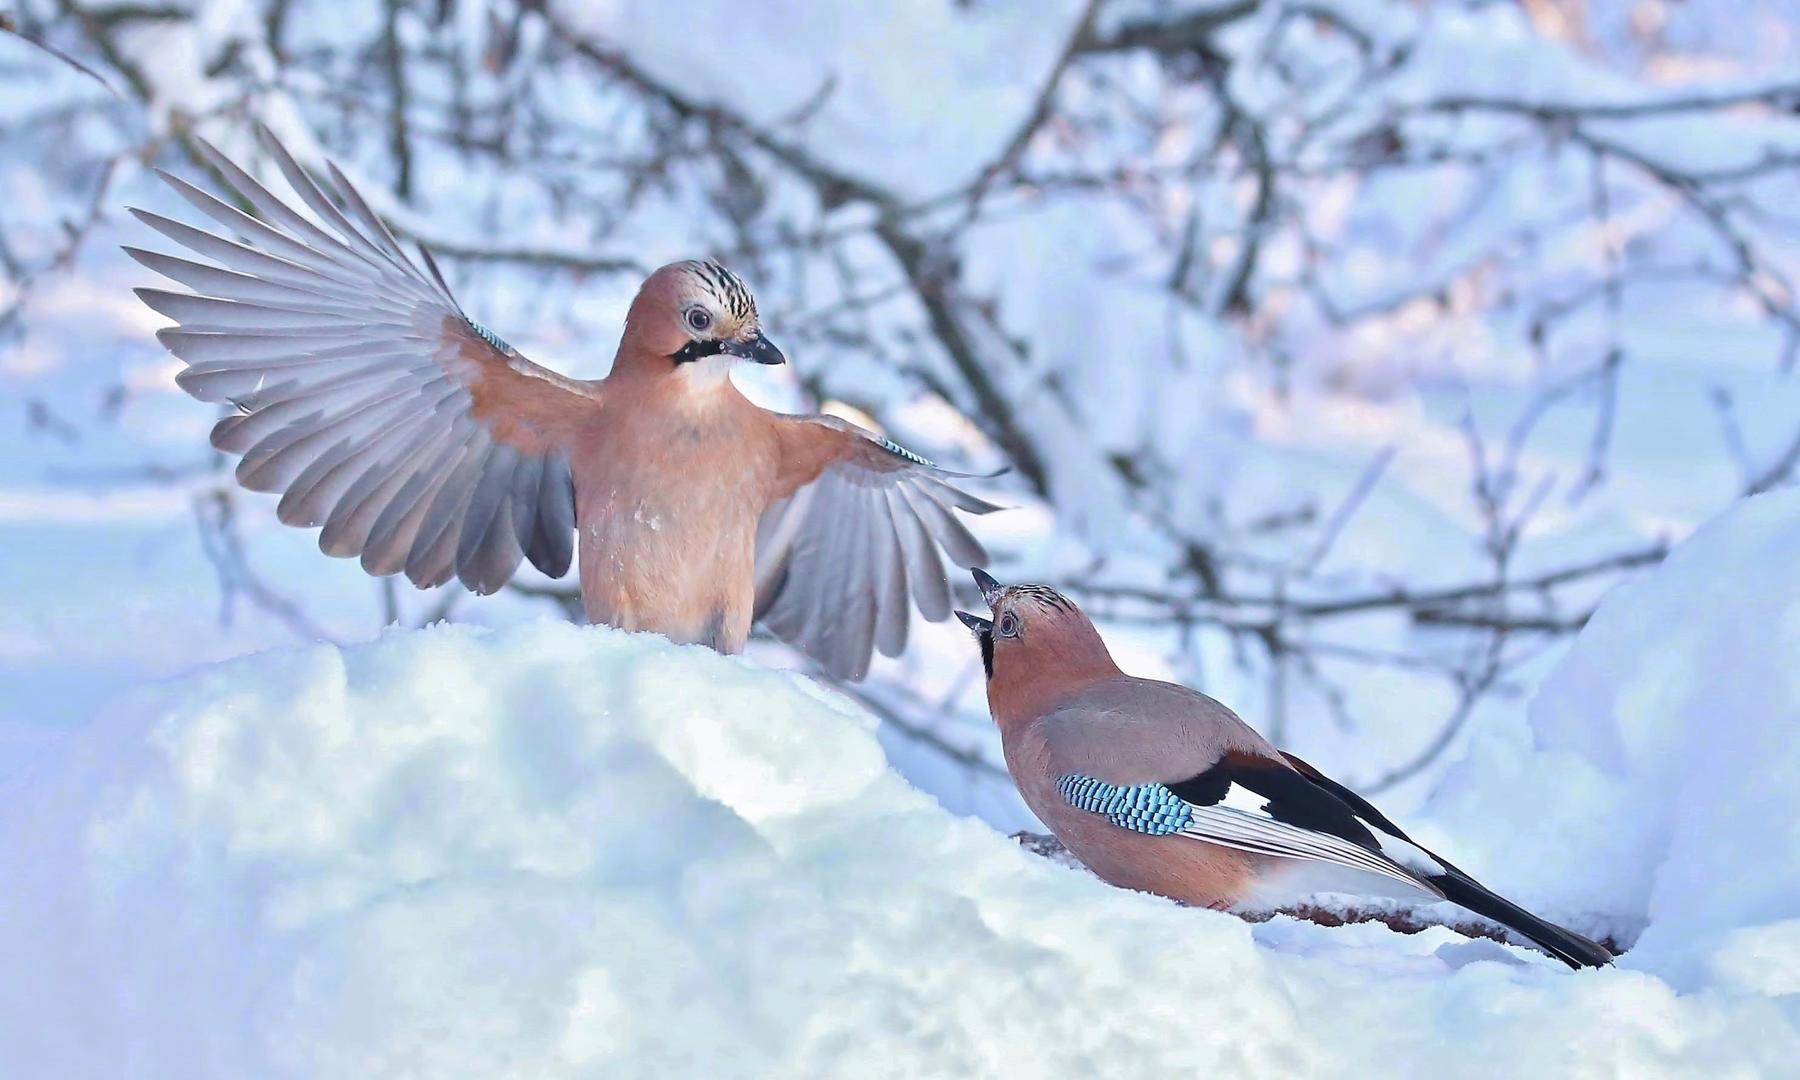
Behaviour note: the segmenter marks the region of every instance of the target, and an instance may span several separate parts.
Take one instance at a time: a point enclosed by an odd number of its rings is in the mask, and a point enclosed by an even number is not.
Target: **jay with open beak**
[[[137,218],[207,263],[127,247],[136,260],[193,292],[139,289],[139,297],[179,325],[158,332],[159,341],[188,365],[176,382],[193,397],[234,407],[212,430],[213,446],[242,457],[235,476],[249,490],[280,493],[279,520],[298,527],[321,527],[320,548],[380,576],[403,572],[421,589],[456,578],[479,594],[500,589],[525,557],[552,578],[567,573],[579,535],[581,597],[588,620],[738,652],[755,618],[840,678],[862,678],[875,648],[892,657],[904,649],[912,604],[934,621],[949,616],[950,592],[939,549],[963,567],[984,562],[983,550],[953,512],[987,513],[996,507],[957,488],[957,474],[836,417],[778,415],[750,404],[727,377],[733,362],[782,363],[745,285],[719,262],[680,261],[653,272],[630,305],[611,373],[597,381],[571,380],[532,362],[462,312],[427,252],[416,264],[335,166],[327,182],[308,173],[264,130],[268,153],[313,217],[307,218],[209,145],[201,150],[249,213],[164,173],[178,194],[224,228],[224,236],[135,209]]]
[[[1414,841],[1365,800],[1294,756],[1279,751],[1224,705],[1187,687],[1124,675],[1092,624],[1079,608],[1055,591],[1035,584],[1005,587],[977,568],[974,577],[992,611],[991,618],[956,612],[977,637],[986,674],[990,712],[1001,733],[1007,768],[1028,806],[1068,849],[1098,876],[1115,885],[1219,910],[1322,878],[1341,891],[1388,883],[1450,901],[1506,926],[1572,967],[1606,965],[1613,955],[1600,944],[1536,917],[1494,893]]]

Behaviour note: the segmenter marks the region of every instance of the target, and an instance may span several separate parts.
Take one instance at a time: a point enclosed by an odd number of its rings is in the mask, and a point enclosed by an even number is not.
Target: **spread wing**
[[[950,481],[963,477],[834,416],[785,417],[780,428],[783,468],[776,500],[762,516],[755,545],[756,616],[778,637],[798,647],[839,678],[860,679],[866,674],[874,648],[892,657],[904,650],[912,604],[934,622],[949,616],[951,592],[939,548],[961,567],[984,565],[986,553],[953,511],[985,514],[999,508],[958,488]]]
[[[214,234],[138,209],[137,218],[207,263],[127,247],[140,263],[193,291],[136,290],[144,302],[179,325],[158,332],[159,341],[188,365],[176,382],[197,399],[236,406],[211,432],[213,446],[241,456],[235,477],[248,490],[282,493],[277,515],[290,526],[323,527],[319,547],[333,557],[357,556],[372,575],[403,572],[420,588],[443,584],[453,575],[479,594],[504,586],[524,556],[551,577],[568,571],[573,548],[574,506],[568,448],[575,429],[597,404],[599,389],[538,367],[464,315],[426,252],[424,274],[335,166],[327,184],[313,178],[264,130],[264,143],[293,190],[318,219],[305,217],[204,142],[201,149],[252,216],[166,173],[165,181],[228,234]]]

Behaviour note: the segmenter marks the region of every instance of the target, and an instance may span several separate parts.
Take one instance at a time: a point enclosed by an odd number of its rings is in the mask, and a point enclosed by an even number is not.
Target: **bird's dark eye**
[[[998,633],[1003,637],[1015,637],[1019,628],[1018,620],[1015,614],[1009,611],[1002,614],[996,624]]]
[[[709,312],[702,308],[697,307],[688,309],[685,317],[686,323],[693,331],[704,331],[712,324],[712,318]]]

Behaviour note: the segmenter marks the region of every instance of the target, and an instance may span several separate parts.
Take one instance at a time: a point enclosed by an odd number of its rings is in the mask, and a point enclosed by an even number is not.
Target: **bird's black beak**
[[[954,613],[962,623],[973,632],[980,648],[984,670],[990,681],[994,672],[994,628],[992,620],[958,610]],[[971,569],[974,580],[991,610],[995,607],[1002,588],[998,581],[981,569]]]
[[[957,610],[954,615],[968,628],[977,634],[987,634],[993,629],[991,620],[963,611]]]
[[[971,572],[974,580],[991,610],[1003,588],[997,580],[983,570],[975,567]]]
[[[728,341],[722,343],[721,350],[730,355],[767,365],[779,365],[785,363],[785,358],[781,351],[765,337],[759,333],[746,341]]]
[[[993,624],[991,620],[957,609],[956,616],[973,633],[979,648],[986,677],[991,680],[994,673],[994,656],[995,650]],[[975,572],[980,575],[980,571]]]

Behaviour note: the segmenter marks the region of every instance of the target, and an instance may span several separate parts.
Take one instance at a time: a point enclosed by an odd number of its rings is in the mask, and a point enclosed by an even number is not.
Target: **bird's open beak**
[[[744,359],[767,365],[779,365],[785,363],[785,358],[781,351],[758,332],[753,338],[742,341],[727,341],[721,344],[722,352]]]
[[[985,634],[992,631],[992,621],[964,611],[958,610],[954,613],[964,625],[977,634]]]
[[[980,648],[984,670],[988,679],[993,680],[995,664],[995,643],[994,626],[992,620],[958,610],[955,613],[961,622],[973,632]],[[989,608],[993,611],[1003,589],[1000,583],[980,568],[970,571]]]
[[[998,581],[984,571],[978,568],[972,570],[972,575],[991,611],[1002,589]],[[954,613],[962,623],[972,631],[979,635],[991,633],[993,627],[992,620],[958,610]]]

